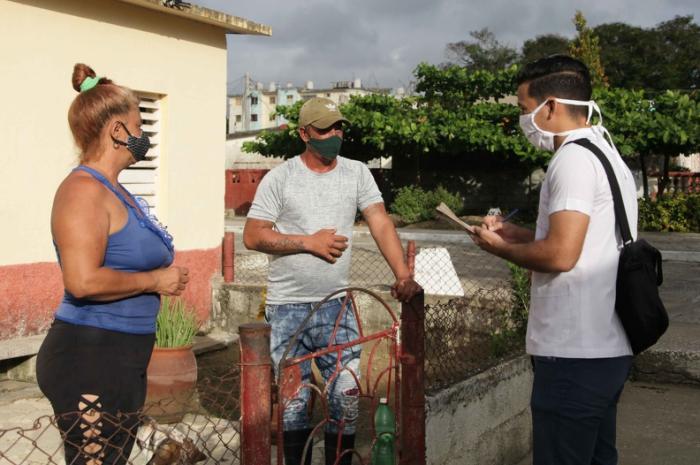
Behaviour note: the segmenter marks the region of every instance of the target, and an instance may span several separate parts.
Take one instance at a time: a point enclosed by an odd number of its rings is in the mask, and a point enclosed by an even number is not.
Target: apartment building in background
[[[301,100],[307,100],[314,97],[324,97],[330,99],[339,105],[349,102],[351,97],[375,94],[391,94],[400,98],[406,94],[401,87],[395,90],[384,88],[364,88],[361,79],[334,82],[329,88],[316,89],[312,81],[307,81],[303,87],[295,87],[291,82],[282,87],[275,83],[271,83],[266,87],[261,82],[253,83],[246,77],[243,94],[228,97],[228,134],[255,131],[278,127],[287,123],[286,119],[280,115],[276,114],[276,106],[281,105],[292,105]]]

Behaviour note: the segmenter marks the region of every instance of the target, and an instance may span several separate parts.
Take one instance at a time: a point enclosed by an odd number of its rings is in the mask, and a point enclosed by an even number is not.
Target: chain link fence
[[[501,286],[503,282],[508,280],[509,272],[503,260],[485,253],[472,243],[443,243],[431,241],[415,241],[419,252],[416,257],[416,280],[425,288],[428,295],[436,295],[450,297],[460,297],[469,295],[481,288],[495,288]],[[360,287],[378,290],[387,289],[394,281],[393,273],[373,241],[367,239],[353,242],[349,287]],[[235,283],[249,285],[266,285],[269,267],[267,255],[261,253],[244,251],[235,255]]]
[[[514,279],[523,279],[523,271],[512,267],[505,261],[483,251],[470,242],[448,243],[428,240],[416,242],[415,279],[424,288],[426,295],[426,318],[425,322],[426,340],[426,390],[431,391],[442,389],[485,369],[522,350],[528,303],[527,298],[515,285]],[[365,239],[353,242],[350,278],[350,286],[385,291],[394,283],[394,275],[373,241]],[[266,285],[268,267],[265,254],[247,253],[235,256],[236,283]]]
[[[192,393],[183,398],[174,398],[147,405],[144,411],[112,415],[89,403],[81,410],[58,416],[46,415],[36,418],[30,426],[0,429],[0,465],[95,464],[104,463],[139,465],[240,464],[239,454],[240,442],[239,369],[228,364],[226,373],[201,379]],[[162,413],[172,414],[174,404],[184,407],[182,419],[177,423],[164,424],[157,420]]]
[[[523,271],[503,260],[485,252],[472,244],[436,244],[424,243],[418,245],[415,267],[415,279],[424,287],[426,294],[425,323],[426,377],[426,392],[433,392],[450,386],[490,367],[502,360],[522,351],[528,304],[521,301],[523,297],[514,280],[522,279]]]
[[[448,387],[509,357],[522,350],[527,309],[527,274],[469,243],[441,243],[433,241],[418,241],[415,262],[415,279],[425,288],[425,388],[428,393]],[[187,406],[184,418],[177,424],[160,424],[157,419],[159,409],[170,410],[166,404],[152,406],[143,412],[113,417],[102,416],[103,428],[130,441],[112,445],[107,437],[98,450],[86,453],[84,442],[67,445],[82,452],[83,457],[74,463],[100,463],[99,454],[109,451],[121,460],[115,463],[134,465],[204,464],[240,464],[240,371],[233,360],[218,360],[205,375],[201,374],[194,394],[183,402]],[[66,427],[49,414],[36,418],[32,425],[0,430],[0,464],[16,465],[65,464],[63,438],[67,438]],[[387,291],[394,281],[393,274],[373,242],[369,240],[353,243],[350,286]],[[235,256],[236,283],[265,286],[269,261],[264,254],[243,253]],[[85,422],[76,421],[72,427],[85,432]],[[72,417],[80,420],[87,412],[75,412]],[[136,430],[134,423],[143,425]]]

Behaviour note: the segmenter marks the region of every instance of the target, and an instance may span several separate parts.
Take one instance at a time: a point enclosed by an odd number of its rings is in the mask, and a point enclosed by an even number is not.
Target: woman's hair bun
[[[74,64],[74,67],[72,77],[72,86],[77,92],[81,92],[80,87],[84,80],[88,77],[96,77],[96,73],[92,68],[85,64],[81,63]],[[100,83],[103,81],[101,79]]]

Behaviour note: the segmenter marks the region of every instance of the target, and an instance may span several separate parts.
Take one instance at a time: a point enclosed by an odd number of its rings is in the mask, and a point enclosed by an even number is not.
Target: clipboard
[[[475,234],[474,228],[463,221],[458,217],[452,211],[443,201],[436,208],[436,210],[441,216],[460,228],[466,230],[470,234]]]

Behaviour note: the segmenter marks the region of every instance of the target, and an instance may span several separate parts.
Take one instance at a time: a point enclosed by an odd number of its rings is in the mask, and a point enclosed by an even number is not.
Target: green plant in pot
[[[156,339],[155,346],[158,348],[176,348],[180,347],[191,346],[199,326],[197,320],[196,315],[192,309],[188,308],[184,300],[180,298],[172,298],[164,295],[161,300],[161,307],[156,322]]]
[[[162,423],[175,423],[183,418],[194,392],[197,379],[197,365],[195,356],[192,350],[194,337],[199,326],[195,312],[182,299],[164,296],[161,300],[161,306],[156,322],[156,341],[147,372],[148,382],[147,386],[146,413]]]

